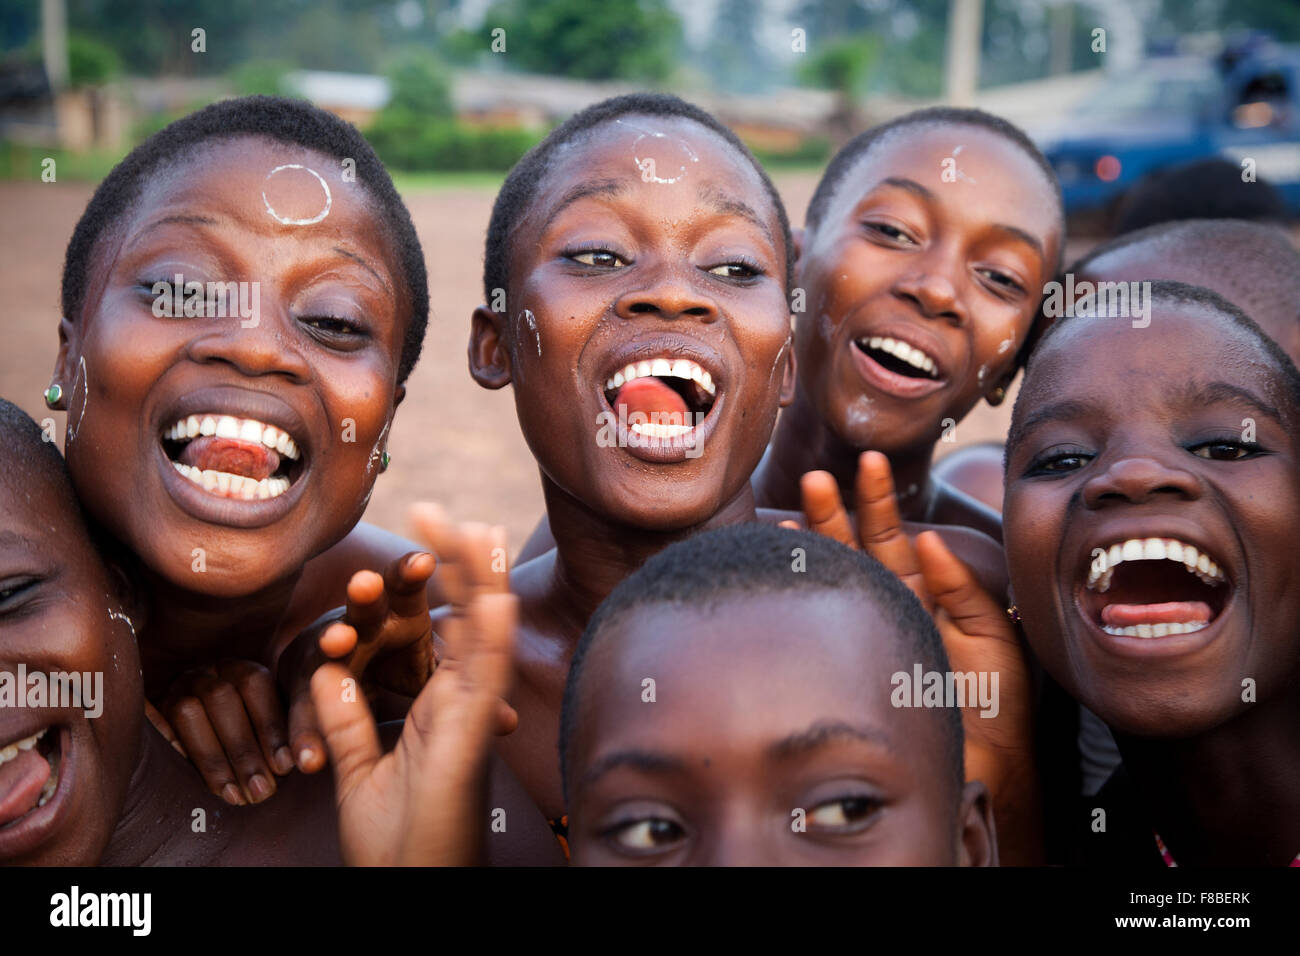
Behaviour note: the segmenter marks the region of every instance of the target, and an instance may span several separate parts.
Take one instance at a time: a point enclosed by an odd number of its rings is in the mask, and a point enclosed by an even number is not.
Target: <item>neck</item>
[[[830,429],[800,387],[792,404],[781,414],[770,447],[755,479],[760,498],[766,506],[784,510],[801,510],[800,478],[809,471],[822,470],[829,472],[838,483],[843,499],[850,504],[855,500],[854,490],[860,454],[868,449],[848,444]],[[924,522],[930,510],[935,488],[930,476],[933,447],[887,451],[903,519]]]
[[[1116,736],[1126,769],[1138,792],[1151,824],[1180,865],[1221,866],[1287,865],[1300,851],[1300,738],[1294,731],[1300,723],[1300,694],[1285,691],[1276,698],[1251,704],[1244,713],[1199,736],[1177,740]]]
[[[148,696],[164,690],[179,673],[194,666],[221,658],[236,658],[264,662],[279,625],[284,617],[301,574],[301,569],[250,594],[236,597],[211,595],[179,587],[146,569],[141,569],[149,597],[149,615],[140,633],[141,654]]]
[[[620,523],[598,514],[543,476],[543,486],[549,523],[556,545],[554,570],[550,588],[567,630],[573,634],[575,642],[598,605],[621,581],[670,544],[704,530],[756,520],[754,496],[748,480],[730,500],[702,523],[671,531],[656,531]]]
[[[208,792],[194,768],[158,734],[147,720],[142,720],[138,757],[131,775],[121,815],[100,861],[102,865],[117,866],[204,864],[217,857],[225,842],[216,823],[225,806]],[[195,810],[201,811],[208,838],[195,842],[192,837],[199,820]],[[204,846],[208,851],[196,859],[195,846]]]

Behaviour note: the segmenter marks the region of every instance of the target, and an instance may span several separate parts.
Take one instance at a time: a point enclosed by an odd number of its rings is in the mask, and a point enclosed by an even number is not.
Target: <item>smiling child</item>
[[[816,469],[830,472],[845,495],[851,494],[860,452],[873,448],[889,456],[905,520],[928,524],[966,526],[1000,538],[997,513],[932,477],[929,466],[935,444],[983,398],[999,403],[1017,370],[1020,353],[1031,332],[1044,284],[1058,269],[1065,227],[1059,185],[1041,153],[1015,126],[981,111],[940,108],[915,112],[860,134],[833,158],[808,205],[795,283],[807,300],[794,329],[799,383],[793,404],[781,417],[770,449],[753,480],[759,505],[779,509],[799,508],[801,476]]]
[[[1034,353],[1016,406],[1007,450],[1006,539],[1012,584],[1025,634],[1050,675],[1113,730],[1125,764],[1095,801],[1109,814],[1104,832],[1092,832],[1093,814],[1075,821],[1087,858],[1131,865],[1287,865],[1300,851],[1300,661],[1295,623],[1300,612],[1300,565],[1292,536],[1300,514],[1300,475],[1295,438],[1300,421],[1300,373],[1281,349],[1237,308],[1207,289],[1154,281],[1149,328],[1120,317],[1070,318],[1055,325]]]

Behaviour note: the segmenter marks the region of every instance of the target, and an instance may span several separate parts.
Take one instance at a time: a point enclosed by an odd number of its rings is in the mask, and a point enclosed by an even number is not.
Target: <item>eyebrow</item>
[[[362,257],[344,248],[335,246],[333,251],[354,262],[360,265],[374,276],[391,295],[392,289],[388,281],[379,273]]]
[[[582,776],[582,786],[590,786],[599,779],[617,769],[629,768],[645,774],[662,775],[680,774],[686,770],[686,763],[682,759],[655,752],[635,749],[614,752],[596,761]]]
[[[807,754],[838,740],[849,739],[882,746],[891,753],[895,753],[892,741],[886,733],[875,727],[854,725],[839,721],[819,721],[803,731],[790,735],[770,746],[767,753],[770,760],[782,761]]]
[[[991,226],[993,230],[1025,243],[1035,249],[1041,258],[1046,255],[1042,241],[1031,233],[1018,227],[1007,224],[996,223]],[[911,192],[928,201],[934,201],[936,197],[935,193],[918,182],[905,177],[888,177],[879,184],[891,186]]]
[[[1101,415],[1095,403],[1076,400],[1063,400],[1038,408],[1031,412],[1019,423],[1013,423],[1006,444],[1008,448],[1015,446],[1033,429],[1047,422],[1086,419]]]
[[[0,547],[6,547],[19,548],[25,550],[32,550],[32,542],[27,538],[13,531],[7,529],[0,532]]]
[[[544,232],[561,212],[571,205],[583,199],[595,197],[604,198],[614,198],[627,192],[629,187],[627,181],[609,178],[594,180],[577,184],[565,192],[557,204],[547,216],[540,231]]]
[[[1279,424],[1283,424],[1282,416],[1278,409],[1268,403],[1247,388],[1221,381],[1206,383],[1187,383],[1177,394],[1178,401],[1188,405],[1204,405],[1230,403],[1247,404]]]
[[[703,199],[708,207],[721,214],[737,216],[751,223],[761,230],[771,243],[775,241],[769,226],[748,203],[731,196],[716,186],[708,185],[702,189]]]
[[[141,230],[141,235],[161,226],[171,224],[212,226],[217,224],[217,220],[209,217],[197,215],[174,214],[157,219]]]

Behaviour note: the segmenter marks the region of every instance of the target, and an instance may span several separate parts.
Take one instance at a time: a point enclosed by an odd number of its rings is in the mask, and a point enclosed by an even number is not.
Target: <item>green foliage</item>
[[[864,90],[869,72],[876,55],[877,39],[867,33],[820,45],[800,69],[800,79],[807,85],[830,89],[854,99]]]
[[[400,54],[391,61],[386,72],[391,88],[391,97],[384,111],[400,115],[409,114],[426,120],[438,117],[445,118],[453,115],[450,76],[438,59],[426,50],[410,49]]]
[[[832,151],[830,141],[824,137],[812,136],[804,138],[795,150],[770,150],[750,146],[751,151],[763,166],[771,168],[790,167],[822,167],[830,158]]]
[[[122,71],[121,61],[113,48],[91,37],[77,33],[71,33],[68,37],[67,47],[69,75],[69,83],[74,88],[104,84],[119,75]]]
[[[672,72],[681,42],[681,23],[665,0],[607,0],[597,3],[585,0],[502,0],[491,8],[483,28],[485,32],[499,26],[506,28],[506,62],[522,70],[596,80],[621,79],[655,82],[664,80]]]
[[[279,60],[254,60],[235,68],[231,75],[232,84],[239,95],[284,95],[284,80],[286,75],[293,70],[292,64]]]
[[[417,171],[506,171],[524,154],[541,139],[541,133],[520,129],[482,128],[470,127],[452,120],[423,118],[407,112],[385,109],[365,133],[385,165],[395,169]]]

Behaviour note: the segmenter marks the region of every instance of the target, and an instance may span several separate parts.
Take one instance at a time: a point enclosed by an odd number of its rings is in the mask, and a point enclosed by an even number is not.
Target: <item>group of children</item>
[[[797,231],[769,177],[735,134],[708,113],[670,95],[636,94],[604,101],[568,119],[514,167],[496,198],[485,243],[484,302],[470,317],[469,374],[486,389],[512,388],[522,433],[539,466],[547,514],[511,569],[501,528],[451,522],[432,505],[413,511],[418,542],[361,523],[428,322],[429,290],[416,231],[381,162],[353,127],[305,103],[262,97],[223,101],[175,122],[133,151],[98,187],[67,247],[58,354],[46,403],[66,413],[65,454],[16,406],[0,402],[0,671],[104,675],[102,714],[66,701],[0,708],[0,862],[81,864],[960,864],[1283,865],[1300,861],[1299,553],[1287,540],[1300,509],[1299,253],[1274,227],[1222,220],[1155,226],[1107,244],[1065,271],[1094,282],[1149,281],[1148,323],[1102,309],[1061,319],[1042,315],[1044,288],[1062,273],[1065,219],[1056,176],[1033,144],[1009,123],[976,110],[925,109],[860,134],[832,159]],[[982,400],[997,404],[1024,370],[1005,453],[1002,508],[984,480],[963,490],[934,473],[935,445]],[[159,310],[159,288],[257,283],[253,316]],[[1109,749],[1101,793],[1082,796],[1082,725],[1091,716]]]

